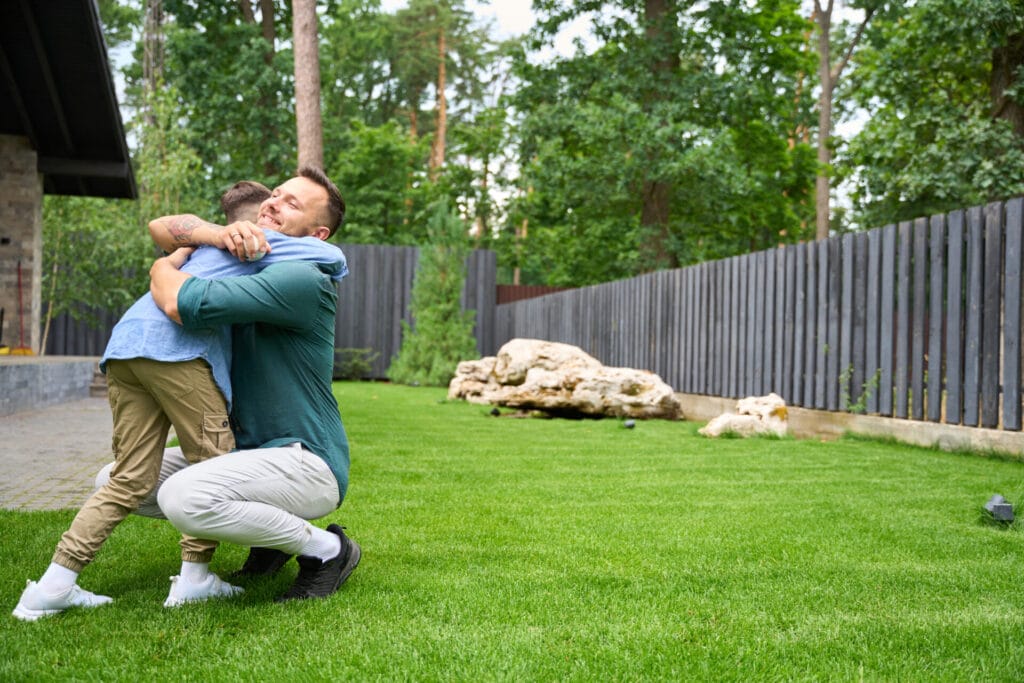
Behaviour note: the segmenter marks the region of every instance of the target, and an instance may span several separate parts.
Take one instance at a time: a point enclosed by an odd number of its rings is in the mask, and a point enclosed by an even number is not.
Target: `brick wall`
[[[26,138],[0,135],[0,308],[4,309],[3,327],[0,331],[0,344],[13,348],[23,344],[38,353],[40,338],[40,292],[42,252],[42,202],[43,192],[42,177],[37,171],[36,154]],[[21,291],[19,304],[19,262],[21,278]]]

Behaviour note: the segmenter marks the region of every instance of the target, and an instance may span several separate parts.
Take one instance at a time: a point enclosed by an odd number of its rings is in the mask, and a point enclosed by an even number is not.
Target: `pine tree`
[[[434,205],[427,226],[429,244],[420,248],[419,261],[411,295],[412,326],[403,321],[403,340],[401,348],[388,370],[389,378],[399,383],[439,386],[446,386],[453,376],[459,361],[478,357],[473,330],[475,312],[462,310],[460,299],[466,276],[465,263],[470,247],[467,228],[463,221],[449,209],[447,201],[441,200]]]

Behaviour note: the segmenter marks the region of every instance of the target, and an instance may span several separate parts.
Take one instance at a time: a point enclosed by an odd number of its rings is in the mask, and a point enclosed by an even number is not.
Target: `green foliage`
[[[841,177],[849,180],[854,211],[852,219],[860,227],[871,228],[898,221],[980,204],[1024,193],[1024,139],[1007,122],[993,116],[992,71],[993,52],[1024,31],[1024,5],[1018,0],[925,0],[909,5],[898,18],[876,21],[851,76],[848,97],[871,115],[861,131],[841,152],[836,164]],[[1020,104],[1024,100],[1012,86],[1006,94]],[[1024,74],[1017,64],[1018,88]]]
[[[814,154],[804,143],[788,144],[798,128],[807,124],[810,114],[800,97],[798,76],[814,67],[803,47],[807,22],[800,17],[798,2],[759,3],[754,7],[724,1],[686,8],[672,3],[657,25],[644,15],[644,3],[621,1],[576,4],[538,3],[543,18],[528,47],[539,47],[567,21],[588,12],[598,46],[589,53],[579,48],[574,56],[539,65],[525,50],[516,62],[516,73],[523,83],[512,99],[519,115],[520,193],[510,212],[509,232],[525,219],[530,229],[524,246],[506,234],[501,263],[522,267],[529,282],[539,279],[548,284],[583,285],[636,274],[650,267],[640,253],[650,234],[643,215],[660,207],[646,194],[653,183],[669,189],[663,208],[668,215],[663,246],[671,263],[687,264],[806,238]],[[661,26],[658,40],[649,39],[649,29]]]
[[[136,4],[125,4],[129,0],[99,0],[97,4],[103,29],[104,37],[107,46],[112,49],[120,46],[130,41],[134,28],[140,25],[142,20],[142,9]]]
[[[377,0],[328,0],[319,4],[325,164],[346,197],[349,217],[338,238],[357,243],[418,244],[424,239],[416,216],[442,197],[472,224],[477,245],[496,249],[503,274],[518,269],[523,284],[586,285],[808,239],[813,237],[815,153],[806,141],[814,139],[816,72],[813,32],[800,0],[647,3],[639,0],[535,1],[537,28],[524,39],[496,45],[490,27],[478,23],[463,0],[416,0],[390,12]],[[994,112],[993,57],[1024,34],[1024,5],[1021,0],[852,0],[847,7],[873,10],[872,20],[839,84],[835,102],[838,119],[867,118],[863,131],[846,144],[838,135],[833,177],[848,189],[852,207],[838,206],[831,216],[837,229],[878,225],[1024,193],[1024,141]],[[219,191],[243,177],[275,184],[295,166],[290,3],[274,3],[274,41],[264,39],[257,2],[255,22],[246,21],[237,0],[165,0],[166,62],[160,133],[131,134],[147,218],[166,205],[215,216]],[[448,128],[445,166],[429,180],[428,159],[436,124],[437,39],[443,29],[447,44]],[[141,36],[141,6],[125,0],[99,2],[110,46]],[[593,34],[571,56],[550,56],[551,39],[570,22],[583,22]],[[857,22],[839,21],[833,27],[833,56],[838,59],[856,35]],[[128,68],[129,105],[142,113],[152,105],[141,100],[141,69],[136,63]],[[1022,102],[1024,79],[1018,64],[1017,80],[1006,84],[1003,101]]]
[[[391,22],[395,50],[392,54],[393,75],[396,79],[400,96],[405,102],[408,110],[418,110],[431,90],[436,88],[439,60],[438,39],[443,31],[446,47],[446,78],[452,91],[452,115],[457,115],[458,108],[467,109],[466,105],[480,100],[484,83],[478,77],[488,60],[489,37],[486,29],[475,24],[473,14],[466,8],[464,0],[409,0],[406,7],[396,11]]]
[[[424,144],[413,142],[397,122],[393,121],[372,128],[357,120],[353,120],[344,137],[343,150],[329,168],[335,181],[344,191],[348,211],[339,236],[346,242],[375,244],[413,244],[418,239],[410,227],[410,204],[419,199],[418,184],[414,187],[406,187],[411,178],[419,178],[421,172],[417,170],[417,161],[423,156]]]
[[[864,414],[867,409],[867,403],[871,396],[877,391],[881,375],[881,368],[876,369],[872,376],[865,381],[860,388],[856,401],[852,400],[850,388],[850,384],[854,369],[852,364],[841,372],[839,377],[840,393],[840,406],[845,408],[848,412],[855,414]]]
[[[154,255],[154,249],[144,225],[140,223],[137,205],[128,201],[62,196],[46,196],[43,205],[43,255],[42,296],[48,319],[66,313],[90,323],[96,323],[97,310],[115,310],[125,308],[148,289],[148,270]]]
[[[193,146],[195,139],[193,131],[179,126],[181,115],[176,88],[159,83],[156,89],[143,100],[143,105],[134,123],[140,142],[135,156],[140,193],[139,212],[142,226],[154,217],[195,211],[199,202],[195,195],[197,178],[201,169],[201,161]]]
[[[407,122],[407,114],[400,96],[393,65],[396,43],[392,16],[381,11],[380,0],[342,0],[322,18],[321,31],[322,38],[320,52],[322,79],[325,149],[347,149],[342,142],[352,120],[360,120],[368,128],[377,128],[389,123]]]
[[[511,165],[510,128],[507,109],[501,103],[483,107],[453,129],[449,136],[450,146],[454,153],[449,156],[447,171],[441,180],[450,186],[445,191],[451,196],[465,197],[467,214],[473,217],[477,246],[490,238],[499,225],[503,210],[492,194],[495,189],[504,195],[513,187],[508,175]]]
[[[345,241],[408,245],[423,241],[413,218],[432,202],[447,197],[487,229],[495,212],[491,191],[505,156],[505,112],[484,102],[487,90],[502,75],[495,69],[502,52],[492,43],[488,27],[478,24],[462,2],[414,2],[390,15],[382,11],[378,0],[340,0],[323,15],[321,57],[325,110],[325,156],[351,208],[343,232]],[[434,107],[438,60],[438,33],[443,28],[446,36],[448,97],[446,162],[434,182],[428,182],[427,164],[436,123]]]
[[[462,220],[449,209],[447,202],[441,201],[433,205],[427,222],[428,244],[421,246],[418,265],[411,295],[410,311],[414,325],[402,321],[403,334],[402,347],[386,373],[391,380],[406,384],[446,386],[453,376],[458,362],[477,357],[473,328],[475,315],[473,311],[463,311],[460,302],[465,280],[465,262],[469,253],[468,232]]]
[[[181,114],[194,138],[194,144],[207,176],[204,180],[210,198],[216,198],[224,188],[241,179],[257,179],[274,186],[295,169],[296,152],[291,50],[274,52],[267,63],[269,45],[260,34],[260,25],[240,22],[215,22],[198,26],[176,24],[167,28],[168,82],[177,89],[181,100]]]

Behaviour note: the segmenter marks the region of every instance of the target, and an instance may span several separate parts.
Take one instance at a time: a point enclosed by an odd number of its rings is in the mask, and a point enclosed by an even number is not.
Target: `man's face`
[[[328,196],[326,190],[315,182],[303,177],[294,177],[274,189],[271,196],[260,205],[257,226],[274,230],[293,237],[302,237],[312,235],[323,225],[322,218],[327,212]]]

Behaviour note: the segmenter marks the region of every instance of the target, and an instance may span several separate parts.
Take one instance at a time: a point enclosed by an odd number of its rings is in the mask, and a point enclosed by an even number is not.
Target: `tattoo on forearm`
[[[192,242],[192,234],[196,228],[207,223],[195,216],[188,215],[174,217],[169,220],[168,231],[174,241],[185,246],[194,246]]]

